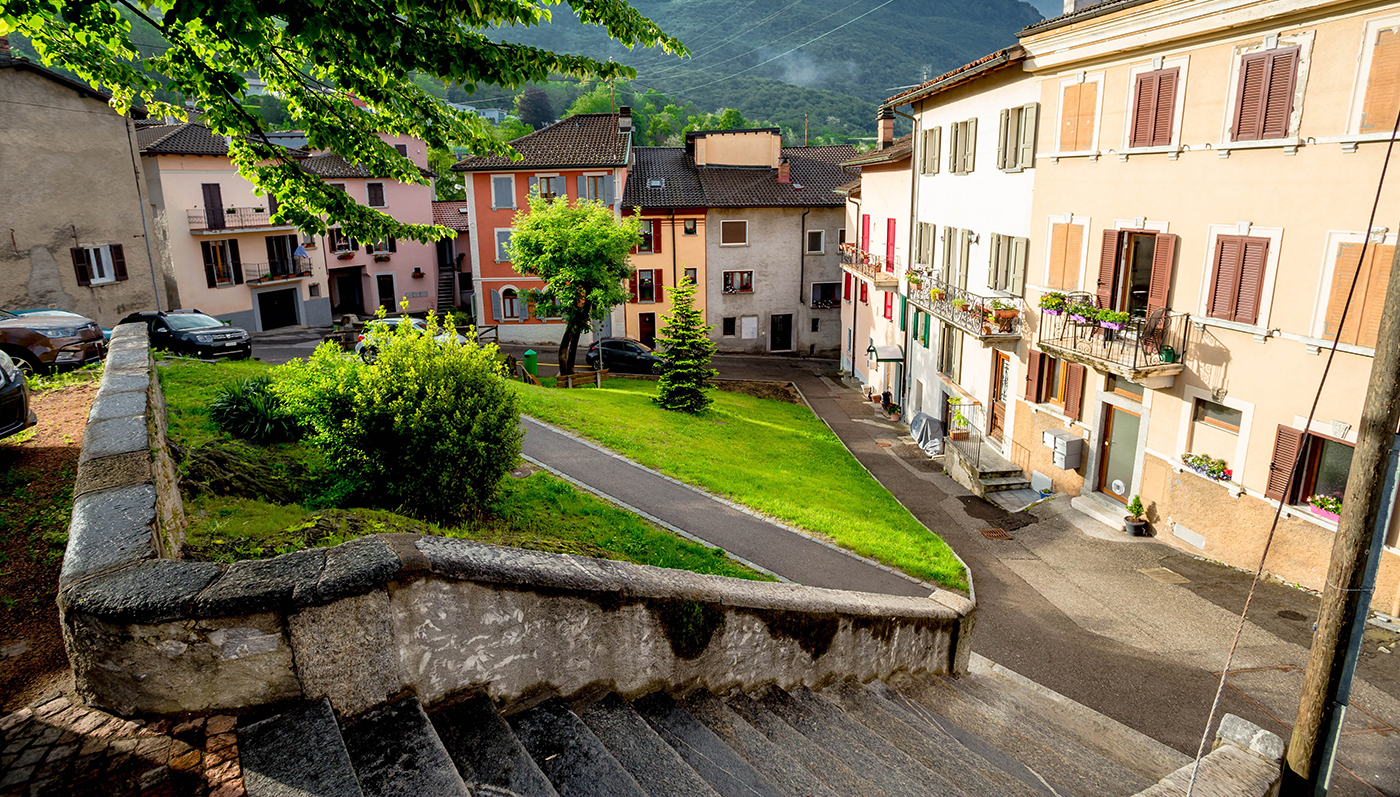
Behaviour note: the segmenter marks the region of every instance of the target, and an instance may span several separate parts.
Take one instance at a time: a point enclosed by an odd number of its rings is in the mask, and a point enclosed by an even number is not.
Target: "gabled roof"
[[[833,191],[849,198],[860,196],[861,188],[861,179],[859,178],[837,187]]]
[[[465,201],[432,201],[433,223],[447,228],[464,231],[469,229],[467,209],[469,204]]]
[[[1031,24],[1017,34],[1018,38],[1034,35],[1067,25],[1076,23],[1148,3],[1155,0],[1106,0],[1078,9],[1072,12]]]
[[[658,208],[703,207],[705,203],[703,191],[692,159],[683,147],[635,147],[623,195],[622,208]],[[653,186],[653,181],[661,181],[661,186]]]
[[[374,178],[379,176],[372,173],[368,168],[361,164],[351,163],[335,152],[327,152],[305,158],[301,163],[302,168],[309,173],[324,178]],[[421,174],[427,177],[436,177],[437,175],[429,170],[418,167]]]
[[[203,125],[193,122],[175,124],[144,126],[137,130],[138,143],[143,154],[156,155],[164,154],[228,156],[228,141],[222,136],[216,135]]]
[[[512,170],[555,168],[617,167],[626,165],[629,157],[630,133],[619,132],[619,113],[591,113],[574,115],[510,142],[511,146],[523,157],[519,161],[503,156],[468,156],[453,166],[453,171]]]
[[[910,133],[893,141],[890,146],[861,153],[854,158],[844,162],[842,166],[857,166],[895,163],[907,159],[912,156],[913,144],[913,134]]]
[[[882,104],[881,108],[890,108],[909,103],[947,90],[983,75],[1021,61],[1025,58],[1027,52],[1019,45],[1013,45],[985,56],[970,63],[943,74],[913,88],[889,98]],[[1114,0],[1114,2],[1122,2],[1125,0]]]
[[[87,84],[68,76],[46,68],[20,56],[6,55],[0,57],[0,69],[9,68],[32,73],[73,90],[80,96],[99,100],[105,103],[111,99],[111,95],[94,89]],[[147,115],[143,109],[132,108],[128,114],[134,119],[145,119]]]

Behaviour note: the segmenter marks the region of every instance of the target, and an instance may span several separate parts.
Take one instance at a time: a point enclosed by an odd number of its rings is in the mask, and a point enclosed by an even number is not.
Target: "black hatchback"
[[[37,424],[37,417],[29,405],[29,391],[26,378],[12,358],[3,351],[0,351],[0,438],[5,438]]]
[[[229,357],[233,359],[245,359],[251,356],[252,347],[251,338],[245,330],[230,326],[197,310],[143,311],[128,315],[120,323],[141,323],[147,326],[151,347],[206,359]]]
[[[649,374],[659,374],[664,360],[648,347],[635,339],[627,338],[605,338],[592,344],[587,351],[585,359],[589,366],[619,372]]]

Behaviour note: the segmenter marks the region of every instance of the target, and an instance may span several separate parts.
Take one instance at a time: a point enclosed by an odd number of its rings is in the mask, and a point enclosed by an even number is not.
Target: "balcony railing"
[[[840,246],[842,263],[843,267],[855,274],[874,281],[877,288],[886,289],[898,287],[898,279],[896,272],[899,262],[898,256],[892,259],[862,250],[854,244],[848,243]]]
[[[245,262],[241,263],[245,284],[253,285],[268,284],[285,281],[293,281],[312,276],[310,259],[306,258],[299,263],[290,264],[278,263],[253,263]]]
[[[1055,314],[1045,311],[1040,312],[1038,337],[1041,348],[1062,358],[1135,380],[1157,376],[1168,376],[1183,370],[1183,360],[1189,340],[1190,316],[1155,308],[1145,316],[1133,316],[1120,330],[1105,328],[1098,321],[1073,317],[1068,310]]]
[[[984,296],[930,277],[923,277],[917,282],[911,279],[909,296],[910,302],[983,341],[1013,340],[1022,338],[1025,312],[1021,299]]]
[[[270,209],[266,207],[237,207],[235,208],[220,208],[190,209],[187,213],[189,229],[193,232],[205,232],[235,230],[249,230],[265,228],[293,227],[288,224],[273,224]]]

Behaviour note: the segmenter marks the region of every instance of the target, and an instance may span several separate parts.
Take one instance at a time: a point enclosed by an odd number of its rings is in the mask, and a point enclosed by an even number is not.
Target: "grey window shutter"
[[[996,160],[996,168],[1003,170],[1015,167],[1013,163],[1009,162],[1007,157],[1009,148],[1008,142],[1013,136],[1011,129],[1011,109],[1001,109],[999,120],[998,145]]]
[[[577,178],[577,200],[590,199],[596,199],[596,197],[588,197],[586,187],[587,177],[583,175],[579,175]]]
[[[607,175],[604,180],[605,192],[605,204],[611,206],[615,203],[614,196],[614,184],[615,180],[613,175]]]
[[[923,223],[917,223],[915,230],[915,262],[921,264],[925,262],[924,257],[924,238],[925,232]]]
[[[532,176],[528,178],[528,193],[532,194],[536,192],[537,186],[538,181],[536,177]]]
[[[499,291],[495,289],[491,289],[490,293],[492,310],[493,314],[493,319],[497,322],[502,321],[502,299]]]
[[[952,365],[952,370],[953,380],[958,383],[961,383],[961,370],[963,347],[963,334],[961,330],[953,329],[951,332],[953,342]]]
[[[1029,239],[1023,237],[1011,238],[1010,277],[1008,291],[1020,297],[1024,294],[1024,284],[1025,274],[1028,262]]]
[[[926,174],[934,172],[934,165],[937,161],[937,153],[936,128],[924,131],[922,144],[923,148],[921,154],[921,164],[920,172]]]
[[[989,265],[988,283],[990,288],[1001,289],[1003,283],[1002,238],[1001,234],[992,234],[991,239],[991,251]]]
[[[949,168],[951,173],[959,173],[962,168],[962,158],[959,149],[959,138],[962,127],[962,123],[950,123],[948,127],[950,135],[949,148]]]
[[[951,284],[957,280],[954,271],[956,265],[953,259],[956,249],[955,245],[956,229],[945,225],[943,239],[943,282]]]
[[[964,156],[963,171],[967,173],[972,173],[975,168],[975,156],[977,136],[977,119],[974,118],[967,121],[964,133],[965,138],[963,150]]]
[[[958,276],[959,276],[958,287],[964,289],[967,287],[968,267],[970,259],[971,235],[972,231],[964,228],[961,232],[961,245],[959,257]]]
[[[553,178],[558,186],[558,197],[567,200],[568,199],[567,188],[567,180],[561,176],[559,177]],[[576,196],[581,197],[581,193]]]
[[[941,156],[941,139],[942,127],[938,126],[933,129],[933,139],[930,151],[932,159],[932,165],[931,172],[935,174],[939,173]]]
[[[1017,154],[1016,161],[1018,166],[1023,169],[1034,167],[1035,148],[1038,125],[1038,103],[1029,103],[1021,107],[1019,136],[1017,143]]]

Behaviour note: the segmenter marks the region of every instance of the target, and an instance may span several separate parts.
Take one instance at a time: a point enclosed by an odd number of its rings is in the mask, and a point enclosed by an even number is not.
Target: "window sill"
[[[1333,342],[1326,339],[1288,333],[1279,333],[1279,337],[1303,343],[1308,354],[1319,355],[1331,349]],[[1350,344],[1338,344],[1338,351],[1372,358],[1376,355],[1374,348],[1357,346]]]
[[[746,242],[744,243],[720,243],[719,246],[724,247],[746,247],[750,245]]]
[[[1257,342],[1263,343],[1278,333],[1278,331],[1244,323],[1204,316],[1192,316],[1191,321],[1198,331],[1208,327],[1215,327],[1253,335]]]
[[[803,254],[809,256],[822,256],[826,254],[824,251],[808,251]]]
[[[118,281],[114,278],[95,279],[90,281],[88,287],[95,287],[112,284]]]
[[[1097,150],[1087,150],[1083,151],[1059,152],[1037,155],[1037,158],[1047,159],[1050,163],[1055,164],[1061,159],[1071,159],[1084,158],[1091,162],[1097,162],[1102,153]]]
[[[1298,137],[1286,137],[1282,138],[1254,141],[1220,142],[1215,147],[1221,159],[1228,158],[1233,150],[1265,149],[1283,149],[1285,155],[1295,155],[1299,146],[1305,145],[1303,139]]]
[[[1181,147],[1177,145],[1164,146],[1129,148],[1119,151],[1110,150],[1110,154],[1116,154],[1121,162],[1126,162],[1130,156],[1160,154],[1166,154],[1172,160],[1176,160],[1182,151]]]
[[[1085,429],[1091,428],[1083,421],[1071,419],[1060,409],[1055,405],[1047,403],[1033,403],[1029,402],[1024,399],[1018,399],[1024,403],[1035,413],[1044,413],[1066,424],[1068,429],[1072,429],[1076,426]]]
[[[1179,458],[1173,457],[1166,460],[1176,474],[1190,474],[1212,484],[1225,488],[1232,498],[1239,498],[1245,494],[1244,486],[1232,480],[1217,480],[1200,473],[1186,465]]]

